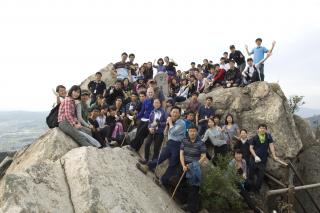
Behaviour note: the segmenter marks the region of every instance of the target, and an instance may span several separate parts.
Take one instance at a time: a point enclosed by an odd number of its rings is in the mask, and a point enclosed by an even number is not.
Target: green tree
[[[288,102],[291,113],[294,113],[298,111],[301,106],[305,104],[305,102],[303,100],[304,96],[294,95],[292,96],[290,96],[290,99],[289,97]]]

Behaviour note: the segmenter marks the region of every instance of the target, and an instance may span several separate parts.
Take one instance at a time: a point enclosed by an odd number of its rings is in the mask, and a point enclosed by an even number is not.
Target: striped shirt
[[[185,138],[182,142],[180,148],[184,153],[184,159],[187,164],[192,162],[195,161],[199,161],[201,156],[201,154],[205,154],[206,152],[206,147],[204,143],[201,140],[197,139],[193,144],[189,138]]]

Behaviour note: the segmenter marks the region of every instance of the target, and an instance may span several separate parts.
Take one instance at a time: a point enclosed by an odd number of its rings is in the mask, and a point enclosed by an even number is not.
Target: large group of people
[[[140,156],[137,168],[145,173],[149,171],[154,172],[159,165],[168,159],[169,164],[166,170],[157,183],[166,187],[170,186],[170,178],[174,175],[177,166],[181,165],[182,171],[188,183],[188,200],[187,211],[192,212],[198,212],[199,206],[199,188],[201,184],[201,173],[200,166],[206,159],[214,161],[218,155],[224,155],[234,152],[234,158],[229,165],[242,176],[245,184],[239,184],[240,193],[244,198],[250,208],[257,212],[259,212],[246,192],[250,189],[259,192],[263,180],[269,148],[271,149],[272,157],[276,159],[275,151],[272,138],[265,124],[259,124],[257,134],[249,140],[247,130],[243,127],[239,128],[231,113],[222,118],[218,115],[214,107],[214,97],[207,96],[204,105],[199,102],[198,97],[200,93],[207,93],[218,87],[226,88],[239,86],[243,87],[253,82],[264,80],[264,63],[271,55],[276,42],[273,42],[270,51],[261,45],[263,39],[257,38],[255,47],[250,53],[246,45],[246,52],[254,57],[245,59],[244,54],[231,45],[230,52],[225,52],[217,64],[205,58],[202,64],[191,63],[191,68],[185,71],[177,70],[178,64],[167,56],[151,62],[144,63],[140,66],[135,62],[135,54],[122,53],[120,62],[114,63],[112,71],[117,78],[113,85],[108,85],[103,81],[101,72],[95,73],[95,79],[88,84],[86,89],[81,90],[79,86],[74,85],[66,93],[66,88],[62,85],[57,86],[56,91],[57,99],[56,103],[59,107],[58,120],[60,129],[71,137],[81,146],[95,146],[99,148],[129,145],[130,149],[138,153],[144,143],[144,156]],[[153,77],[158,73],[167,73],[168,91],[163,91],[163,89]],[[135,138],[128,139],[127,133],[136,130]],[[179,106],[179,103],[187,101],[186,108],[182,110]],[[153,144],[152,157],[150,150]],[[214,152],[207,152],[212,148]]]

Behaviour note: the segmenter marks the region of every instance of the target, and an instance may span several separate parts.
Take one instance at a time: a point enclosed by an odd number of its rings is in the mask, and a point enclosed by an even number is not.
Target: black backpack
[[[51,110],[49,114],[46,118],[46,122],[49,128],[53,128],[58,127],[58,116],[60,104],[57,105]]]

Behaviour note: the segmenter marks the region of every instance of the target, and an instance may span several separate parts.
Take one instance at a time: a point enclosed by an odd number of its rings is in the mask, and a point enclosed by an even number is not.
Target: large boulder
[[[309,122],[306,120],[297,115],[294,115],[293,117],[302,142],[303,144],[303,149],[307,149],[312,146],[315,145],[320,145],[320,144],[316,139],[316,137],[313,130],[312,129]]]
[[[111,213],[132,212],[182,212],[176,204],[172,201],[167,193],[155,184],[150,176],[146,176],[135,167],[138,157],[126,148],[113,148],[99,149],[92,147],[80,147],[79,149],[74,141],[57,128],[49,131],[39,138],[36,142],[17,153],[14,157],[13,162],[8,169],[6,173],[0,180],[0,212],[95,212],[107,212]]]
[[[116,75],[114,71],[113,64],[111,63],[106,66],[107,67],[102,68],[99,72],[103,73],[102,74],[102,81],[104,81],[108,87],[114,84],[116,80]],[[88,85],[90,81],[95,80],[95,73],[94,73],[83,81],[80,85],[81,89],[88,89]]]

